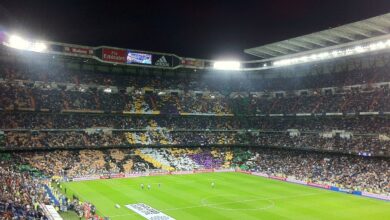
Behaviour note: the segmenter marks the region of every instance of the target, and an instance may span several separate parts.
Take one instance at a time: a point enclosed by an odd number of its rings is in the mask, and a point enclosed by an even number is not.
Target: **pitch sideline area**
[[[238,173],[205,173],[205,174],[157,176],[122,179],[101,180],[63,183],[67,190],[68,196],[76,195],[83,200],[89,201],[97,207],[99,214],[109,217],[114,220],[135,219],[145,219],[124,206],[130,204],[143,203],[176,219],[285,219],[390,219],[390,206],[389,202],[340,193],[254,176]],[[215,182],[215,188],[211,187],[211,182]],[[114,204],[119,204],[122,208],[116,208]],[[149,190],[147,185],[152,186]],[[145,187],[141,188],[142,183]]]

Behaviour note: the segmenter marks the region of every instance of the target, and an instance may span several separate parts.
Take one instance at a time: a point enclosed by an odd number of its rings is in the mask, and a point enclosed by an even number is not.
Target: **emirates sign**
[[[127,55],[127,51],[125,50],[115,49],[103,48],[102,51],[102,59],[105,61],[119,63],[126,63]]]

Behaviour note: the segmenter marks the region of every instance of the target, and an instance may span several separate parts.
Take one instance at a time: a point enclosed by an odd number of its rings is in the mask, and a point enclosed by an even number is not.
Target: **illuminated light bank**
[[[7,39],[9,40],[3,43],[3,44],[9,47],[21,50],[25,50],[37,52],[43,52],[47,50],[47,46],[44,42],[38,41],[31,41],[21,37],[17,35],[12,35]]]
[[[217,61],[213,63],[213,68],[219,70],[239,70],[241,67],[241,65],[239,61]]]
[[[335,50],[308,55],[303,56],[294,58],[284,59],[277,61],[273,62],[274,67],[275,66],[285,66],[299,64],[304,63],[329,59],[364,53],[369,52],[381,50],[388,48],[390,48],[390,40],[385,40],[387,41],[379,41],[377,42],[364,45],[360,45],[343,49]]]

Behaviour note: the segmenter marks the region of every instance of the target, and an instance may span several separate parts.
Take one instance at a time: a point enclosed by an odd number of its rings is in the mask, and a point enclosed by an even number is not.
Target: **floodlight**
[[[37,52],[42,52],[46,50],[47,49],[47,45],[45,43],[41,42],[36,42],[32,45],[31,50]]]
[[[303,62],[307,62],[309,59],[309,57],[308,56],[305,56],[301,57],[301,59]]]
[[[322,60],[323,59],[328,58],[330,54],[328,53],[330,52],[322,52],[324,53],[320,53],[319,56]]]
[[[214,69],[225,70],[239,70],[241,65],[240,62],[236,61],[218,61],[214,62],[214,66],[213,64]]]
[[[330,53],[334,56],[332,57],[337,57],[338,55],[338,51],[333,51]]]
[[[381,41],[377,43],[379,49],[382,49],[386,47],[386,44],[383,42]]]
[[[4,43],[6,46],[17,49],[24,50],[32,51],[37,52],[42,52],[46,51],[47,47],[47,46],[44,42],[40,41],[34,41],[28,40],[17,35],[11,35],[8,39],[8,41]]]
[[[357,52],[360,53],[365,52],[365,48],[361,46],[357,46],[353,49]]]
[[[373,43],[369,45],[370,50],[377,50],[378,48],[378,47],[377,43]]]
[[[310,54],[310,59],[313,60],[317,60],[318,55],[316,54],[312,54],[311,56]]]
[[[357,45],[353,47],[346,48],[324,52],[317,54],[312,54],[310,55],[293,58],[280,60],[273,62],[274,67],[275,66],[283,66],[297,64],[304,63],[312,61],[323,60],[331,58],[334,58],[346,56],[355,54],[364,53],[371,51],[375,51],[384,49],[390,47],[390,39],[387,40],[379,41],[371,43],[367,45]]]
[[[8,45],[11,47],[18,49],[28,49],[30,45],[30,42],[26,40],[21,37],[16,35],[12,35],[9,39]]]

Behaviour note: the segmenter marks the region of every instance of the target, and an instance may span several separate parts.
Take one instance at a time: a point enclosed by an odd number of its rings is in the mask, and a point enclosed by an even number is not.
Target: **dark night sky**
[[[0,0],[0,25],[12,30],[53,41],[72,43],[94,46],[105,45],[135,49],[174,53],[180,56],[215,59],[222,58],[238,58],[242,59],[255,58],[242,53],[244,49],[314,32],[390,12],[390,0],[282,0],[254,1],[246,0],[236,1],[222,0],[218,1],[188,0],[174,1],[164,0],[154,1],[150,0],[126,1],[113,0],[109,1],[74,1],[68,0],[34,1]]]

